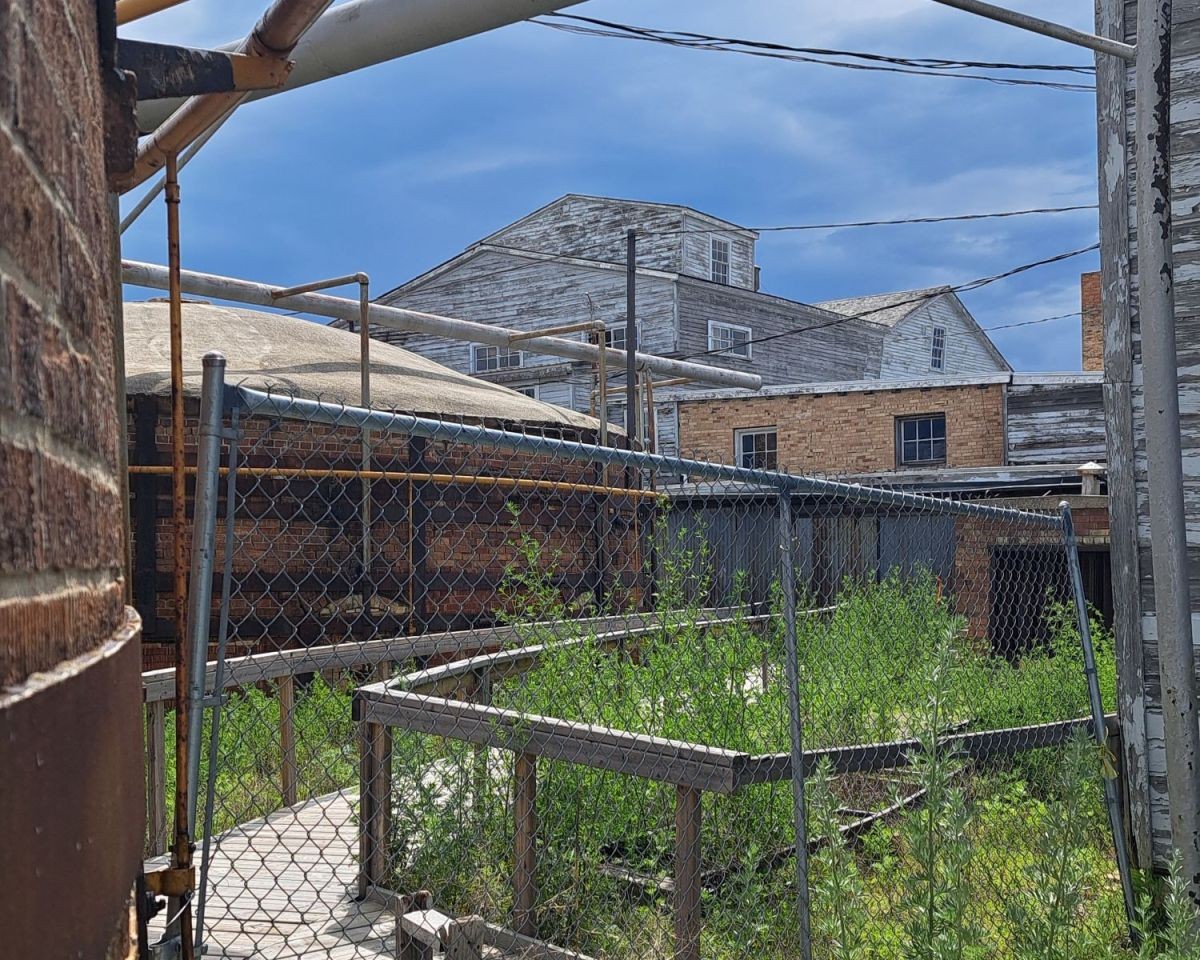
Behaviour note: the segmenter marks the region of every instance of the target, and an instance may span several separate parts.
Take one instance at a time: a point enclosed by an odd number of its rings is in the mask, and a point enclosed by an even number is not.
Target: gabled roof
[[[550,262],[623,274],[627,271],[623,264],[582,257],[552,254],[497,244],[484,240],[476,243],[452,257],[376,297],[377,302],[386,302],[393,294],[421,286],[464,264],[486,254],[496,254],[530,262]],[[639,266],[636,271],[638,275],[674,278],[680,275],[672,272]],[[337,320],[333,323],[340,327],[347,326],[344,322]],[[497,274],[505,273],[508,269],[498,268]]]
[[[677,211],[688,214],[715,225],[756,238],[759,233],[749,228],[704,212],[692,207],[675,203],[629,199],[574,193],[568,193],[542,206],[486,236],[480,242],[485,243],[513,228],[542,215],[553,208],[575,200],[581,200],[628,205],[652,209]]]
[[[953,291],[948,285],[921,289],[902,291],[820,302],[813,305],[843,316],[860,318],[868,322],[888,327],[894,327],[913,312],[935,298]]]

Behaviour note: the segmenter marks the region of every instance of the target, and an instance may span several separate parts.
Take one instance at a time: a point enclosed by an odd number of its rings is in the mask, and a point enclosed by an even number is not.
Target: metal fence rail
[[[194,603],[210,614],[192,619],[202,756],[196,753],[204,879],[199,933],[214,954],[275,956],[430,956],[656,957],[937,956],[949,943],[962,955],[1029,956],[1031,937],[1061,937],[1066,957],[1121,953],[1127,934],[1122,885],[1128,878],[1116,792],[1081,739],[1105,740],[1115,667],[1110,637],[1085,606],[1069,512],[1039,512],[599,447],[584,433],[431,420],[225,386],[215,357],[208,363],[211,422],[197,462]],[[163,735],[172,671],[145,675],[152,742]]]

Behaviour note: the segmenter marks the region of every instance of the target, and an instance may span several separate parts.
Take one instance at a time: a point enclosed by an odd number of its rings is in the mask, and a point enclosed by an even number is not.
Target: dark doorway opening
[[[995,547],[992,552],[989,575],[990,583],[989,636],[994,654],[1016,659],[1036,647],[1047,643],[1051,634],[1045,613],[1047,604],[1068,601],[1070,597],[1064,553],[1061,548],[1045,547]]]
[[[989,571],[990,587],[989,635],[994,653],[1013,659],[1050,640],[1050,632],[1045,610],[1049,603],[1073,602],[1069,584],[1069,576],[1063,551],[1057,547],[995,547],[992,552]],[[1113,612],[1112,583],[1108,547],[1080,548],[1079,557],[1085,598],[1100,614],[1106,626],[1111,627]]]

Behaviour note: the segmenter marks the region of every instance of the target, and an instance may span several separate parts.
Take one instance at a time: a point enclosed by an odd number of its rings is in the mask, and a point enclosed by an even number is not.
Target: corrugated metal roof
[[[221,351],[227,358],[227,381],[261,389],[275,389],[308,398],[358,405],[360,394],[359,335],[303,319],[247,309],[185,302],[183,308],[185,395],[199,396],[202,356],[209,351]],[[432,416],[571,427],[594,432],[600,426],[595,419],[552,404],[540,402],[510,389],[463,374],[396,346],[373,340],[371,344],[371,391],[373,408]],[[170,395],[169,306],[163,301],[124,304],[126,387],[128,395]]]
[[[951,291],[949,285],[929,288],[895,292],[821,302],[812,305],[843,316],[857,316],[866,321],[892,328],[912,312],[931,300]]]

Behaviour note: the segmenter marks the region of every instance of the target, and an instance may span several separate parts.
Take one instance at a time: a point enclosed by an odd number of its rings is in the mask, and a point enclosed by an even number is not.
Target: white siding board
[[[1015,383],[1007,389],[1008,461],[1013,464],[1040,463],[1067,464],[1106,460],[1106,447],[1102,384],[1097,380],[1090,383]]]
[[[885,380],[917,376],[958,376],[1005,371],[1006,367],[998,361],[982,341],[980,332],[949,297],[939,297],[919,306],[889,331],[884,341],[880,377]],[[933,370],[931,363],[931,349],[934,326],[943,327],[946,331],[945,365],[943,370]]]

